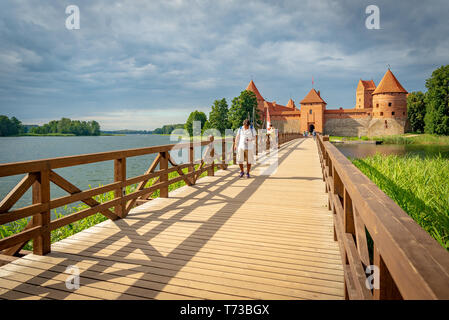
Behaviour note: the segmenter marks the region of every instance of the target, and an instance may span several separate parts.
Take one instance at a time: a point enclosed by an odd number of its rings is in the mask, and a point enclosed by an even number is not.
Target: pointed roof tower
[[[302,104],[309,103],[323,103],[327,104],[320,96],[315,89],[311,89],[309,93],[306,96],[300,103]]]
[[[256,96],[257,100],[261,100],[263,101],[265,100],[261,95],[254,83],[253,80],[251,80],[246,89],[246,90],[254,92]]]
[[[408,93],[402,86],[391,71],[392,70],[388,69],[381,81],[377,87],[372,94],[375,95],[375,94],[390,93]]]

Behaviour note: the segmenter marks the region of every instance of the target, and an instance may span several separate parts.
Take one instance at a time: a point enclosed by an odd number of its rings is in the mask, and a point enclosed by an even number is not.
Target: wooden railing
[[[410,217],[390,198],[359,170],[334,146],[329,141],[328,137],[318,136],[317,142],[325,186],[325,190],[329,196],[329,209],[333,211],[334,223],[334,239],[339,243],[344,269],[346,299],[449,299],[449,253]]]
[[[41,255],[49,253],[51,249],[51,239],[50,235],[52,231],[97,213],[101,213],[108,218],[114,220],[126,217],[130,210],[135,206],[150,200],[153,193],[159,190],[161,197],[168,197],[168,186],[182,180],[188,185],[193,185],[202,173],[206,171],[209,176],[213,176],[215,167],[227,168],[227,163],[236,156],[233,148],[227,148],[227,143],[232,143],[233,138],[221,139],[221,153],[216,153],[214,145],[220,142],[210,137],[207,141],[156,146],[144,148],[115,151],[39,160],[4,164],[0,164],[0,177],[25,174],[25,176],[0,203],[0,226],[23,218],[32,217],[25,228],[19,233],[0,239],[0,253],[7,255],[15,255],[33,238],[33,253]],[[83,191],[56,173],[54,169],[100,162],[114,161],[114,182],[106,185]],[[145,174],[131,178],[126,178],[126,164],[127,158],[139,156],[153,154],[157,155]],[[51,210],[80,201],[85,203],[89,208],[52,220],[50,214]],[[176,164],[170,156],[170,150],[188,149],[189,163],[185,164]],[[32,188],[32,204],[23,208],[11,210],[16,202],[22,197],[29,188]],[[50,193],[50,182],[66,191],[70,195],[52,199]],[[103,203],[97,202],[93,197],[112,191],[115,195],[114,199]],[[280,133],[278,137],[279,144],[292,140],[300,135]],[[202,160],[194,161],[194,147],[206,147]],[[138,184],[133,192],[126,194],[125,187]],[[179,176],[169,179],[168,174],[172,172],[178,172]],[[146,186],[149,180],[156,178],[151,186]],[[184,168],[188,168],[187,173],[182,172]],[[232,151],[234,156],[228,157]]]

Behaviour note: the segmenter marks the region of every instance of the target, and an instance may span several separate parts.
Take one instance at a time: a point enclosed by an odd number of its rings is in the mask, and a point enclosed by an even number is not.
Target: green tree
[[[25,128],[22,124],[20,120],[19,121],[16,117],[12,117],[10,120],[7,116],[3,115],[0,115],[0,136],[6,136],[17,135],[25,132]]]
[[[446,65],[434,70],[431,77],[426,80],[426,86],[428,90],[426,94],[425,103],[426,103],[425,128],[425,132],[428,133],[442,135],[449,135],[449,65]]]
[[[408,95],[407,100],[407,112],[408,118],[410,122],[411,128],[413,132],[422,133],[424,132],[424,118],[426,113],[425,94],[420,91],[416,91],[418,92],[413,92]]]
[[[71,120],[67,118],[62,118],[62,119],[58,121],[57,128],[57,132],[59,133],[66,134],[71,133],[70,126],[71,128]]]
[[[205,126],[205,130],[212,128],[216,129],[220,131],[223,136],[225,132],[225,129],[229,128],[228,111],[228,105],[225,98],[219,100],[215,100],[211,108],[211,112],[209,114],[209,119],[206,123],[208,127]]]
[[[196,110],[192,112],[191,112],[184,126],[185,130],[189,133],[190,136],[193,136],[193,122],[196,121],[200,121],[201,123],[201,128],[203,128],[207,120],[207,117],[205,113],[197,110]]]
[[[258,128],[261,126],[260,114],[257,108],[257,99],[255,94],[251,91],[243,90],[240,95],[232,100],[232,105],[229,111],[228,115],[229,123],[232,129],[234,130],[242,126],[242,123],[244,119],[248,118],[248,113],[252,120],[253,114],[253,109],[256,118],[255,121],[255,127]]]

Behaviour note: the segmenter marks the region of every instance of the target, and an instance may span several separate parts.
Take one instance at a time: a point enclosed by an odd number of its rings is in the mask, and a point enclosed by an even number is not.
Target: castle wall
[[[295,118],[277,119],[272,119],[271,122],[274,128],[278,129],[280,131],[278,132],[287,133],[296,133],[301,132],[300,129],[300,117],[293,117]]]
[[[348,117],[342,118],[326,118],[324,134],[328,135],[345,136],[367,136],[371,137],[373,136],[392,135],[403,134],[407,125],[406,120],[400,119],[379,119],[367,117],[363,118],[352,118]]]
[[[344,117],[340,118],[334,117],[330,118],[326,117],[324,129],[324,134],[328,135],[345,136],[364,136],[368,135],[368,130],[371,117],[358,118]]]
[[[368,132],[368,136],[396,135],[405,133],[406,124],[406,120],[402,119],[378,119],[374,118],[369,122]]]

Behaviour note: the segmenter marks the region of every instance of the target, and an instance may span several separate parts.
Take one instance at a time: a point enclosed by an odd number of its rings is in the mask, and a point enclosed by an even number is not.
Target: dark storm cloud
[[[182,122],[193,108],[207,110],[215,98],[238,96],[252,76],[264,97],[284,104],[291,97],[298,103],[310,89],[312,75],[329,107],[352,107],[358,78],[374,79],[377,84],[389,64],[405,88],[411,91],[424,89],[424,81],[436,67],[448,63],[449,49],[448,5],[446,0],[426,2],[418,1],[244,1],[117,1],[103,0],[55,1],[7,0],[0,2],[0,114],[15,115],[27,123],[41,122],[64,116],[81,119],[98,119],[104,128],[126,128],[147,129],[171,122]],[[71,4],[79,5],[81,13],[81,29],[69,31],[65,27],[65,7]],[[370,4],[380,6],[381,30],[365,29],[365,8]]]

